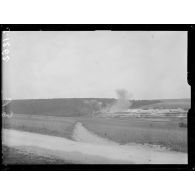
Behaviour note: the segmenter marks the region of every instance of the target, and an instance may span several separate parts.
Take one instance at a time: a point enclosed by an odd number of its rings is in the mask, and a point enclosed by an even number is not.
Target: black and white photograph
[[[187,51],[188,35],[187,31],[111,31],[107,30],[91,31],[41,31],[2,31],[2,38],[2,151],[3,157],[2,161],[4,165],[36,165],[99,164],[113,165],[117,164],[128,165],[156,165],[173,165],[177,164],[188,165],[188,112],[191,106],[191,88],[187,81]]]

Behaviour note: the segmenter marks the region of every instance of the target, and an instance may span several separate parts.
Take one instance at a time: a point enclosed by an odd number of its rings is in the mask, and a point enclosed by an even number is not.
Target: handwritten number
[[[3,59],[3,61],[8,62],[9,58],[10,60],[9,56],[4,56]]]
[[[8,42],[4,43],[3,42],[3,47],[7,47],[10,46],[10,43]]]
[[[8,49],[4,49],[6,50],[3,50],[2,55],[6,55],[9,54],[9,50]]]

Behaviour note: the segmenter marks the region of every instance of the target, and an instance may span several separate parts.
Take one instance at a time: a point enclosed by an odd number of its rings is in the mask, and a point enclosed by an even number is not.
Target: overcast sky
[[[3,96],[7,98],[16,99],[56,98],[71,98],[92,97],[103,98],[116,97],[115,89],[125,89],[131,94],[133,99],[149,99],[190,98],[190,88],[187,82],[187,32],[132,32],[113,32],[109,31],[87,32],[45,32],[41,31],[33,32],[12,32],[8,35],[10,39],[9,54],[10,60],[3,64]]]

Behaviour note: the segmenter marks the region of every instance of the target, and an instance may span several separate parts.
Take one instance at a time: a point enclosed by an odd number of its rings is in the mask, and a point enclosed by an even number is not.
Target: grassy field
[[[72,133],[76,120],[73,118],[58,117],[40,116],[20,115],[15,115],[11,118],[4,118],[3,122],[3,126],[4,128],[21,130],[21,131],[25,131],[43,134],[55,136],[64,137],[71,139],[72,135]]]
[[[38,133],[68,138],[72,140],[73,130],[74,126],[76,122],[80,122],[90,131],[100,136],[117,142],[121,144],[135,143],[160,145],[171,149],[176,151],[187,152],[187,128],[179,128],[177,120],[173,121],[148,121],[150,120],[132,118],[122,119],[115,118],[113,119],[93,117],[79,117],[75,118],[65,117],[58,117],[36,116],[18,115],[14,117],[6,120],[5,119],[3,124],[5,128],[9,128]]]
[[[175,99],[171,99],[169,100],[161,100],[160,102],[152,104],[142,106],[139,108],[146,109],[153,109],[157,108],[157,109],[161,108],[162,110],[162,108],[165,109],[174,109],[181,108],[186,110],[190,109],[191,106],[190,99],[179,99],[173,100]]]
[[[81,118],[79,121],[88,129],[93,132],[100,136],[117,142],[121,144],[135,143],[146,144],[151,144],[160,145],[171,149],[176,151],[187,152],[187,128],[180,128],[177,121],[157,122],[153,122],[141,119],[120,119],[90,118]]]

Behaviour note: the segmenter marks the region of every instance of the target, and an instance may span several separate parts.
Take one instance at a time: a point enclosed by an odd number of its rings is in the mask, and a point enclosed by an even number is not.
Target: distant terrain
[[[64,99],[38,99],[18,100],[14,100],[7,106],[7,110],[17,114],[41,115],[50,116],[57,116],[70,117],[81,116],[85,115],[90,114],[92,110],[96,109],[97,108],[92,108],[92,105],[87,104],[87,101],[101,101],[102,103],[102,107],[106,107],[108,104],[112,104],[115,100],[116,99],[109,99],[99,98],[101,99],[95,98],[66,98]]]
[[[5,108],[7,112],[12,112],[16,114],[42,115],[49,116],[77,117],[82,116],[90,114],[95,111],[98,111],[105,108],[110,105],[111,105],[118,100],[111,98],[66,98],[64,99],[38,99],[18,100],[14,100],[9,104]],[[190,107],[190,99],[173,99],[171,100],[131,100],[131,106],[128,108],[140,108],[144,109],[155,108],[182,108],[188,110]]]

